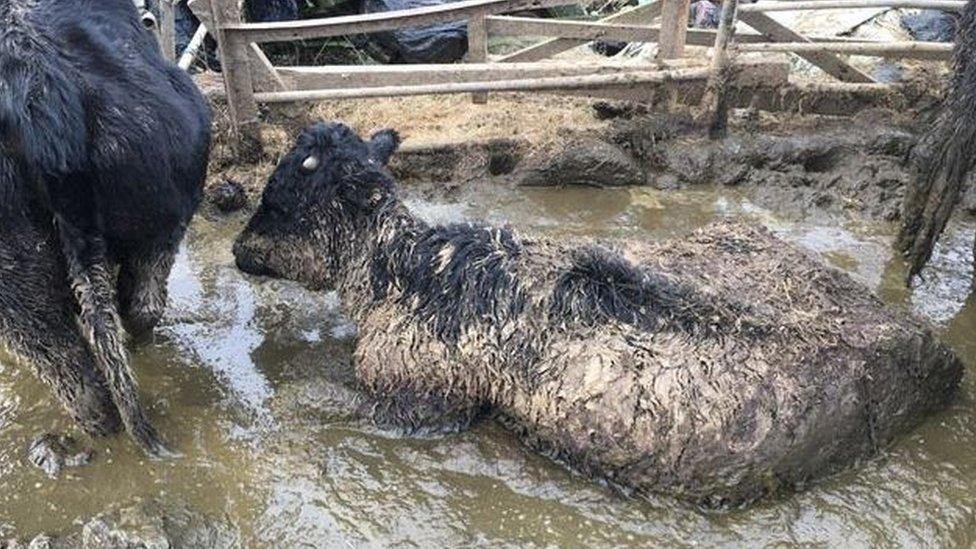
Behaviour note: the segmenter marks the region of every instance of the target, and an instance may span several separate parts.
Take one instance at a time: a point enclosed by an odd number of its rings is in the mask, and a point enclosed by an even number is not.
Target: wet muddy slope
[[[545,133],[535,130],[513,135],[433,139],[424,131],[415,138],[406,132],[403,150],[395,157],[392,168],[399,181],[435,193],[489,181],[521,186],[584,186],[607,187],[640,184],[664,190],[716,185],[747,190],[758,203],[775,210],[806,215],[841,214],[848,218],[892,221],[897,220],[910,176],[906,160],[930,114],[928,110],[902,112],[880,108],[865,110],[853,117],[787,116],[750,111],[736,111],[730,137],[722,142],[710,142],[687,114],[613,112],[610,120],[602,108],[592,108],[592,124],[579,121],[580,127],[551,128]],[[255,164],[240,164],[223,132],[218,132],[210,183],[214,201],[227,200],[212,188],[230,181],[241,184],[251,205],[257,200],[270,171],[301,127],[317,119],[301,109],[278,111],[273,122],[262,126],[266,154]],[[965,188],[960,211],[976,215],[976,177]],[[365,133],[378,128],[361,128]]]

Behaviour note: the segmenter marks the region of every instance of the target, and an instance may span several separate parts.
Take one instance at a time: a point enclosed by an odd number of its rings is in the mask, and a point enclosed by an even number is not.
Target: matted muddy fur
[[[949,84],[941,110],[913,152],[912,161],[915,176],[905,199],[903,222],[896,246],[907,257],[909,264],[909,280],[920,272],[931,257],[934,248],[962,194],[964,182],[976,163],[976,65],[973,61],[976,56],[976,0],[969,0],[958,22],[954,55],[954,74]]]
[[[590,475],[639,494],[664,493],[705,505],[734,505],[797,486],[874,454],[928,413],[945,405],[954,395],[963,368],[957,358],[915,319],[887,308],[866,289],[780,241],[765,230],[729,223],[715,225],[684,239],[654,244],[627,242],[563,242],[521,237],[510,229],[466,224],[431,226],[413,216],[398,199],[395,186],[384,167],[398,140],[394,132],[381,132],[367,143],[342,124],[320,124],[305,131],[270,179],[261,206],[235,245],[236,263],[246,272],[296,280],[314,289],[336,288],[360,332],[354,359],[357,376],[372,400],[368,408],[377,422],[412,432],[451,431],[492,413],[530,445]]]

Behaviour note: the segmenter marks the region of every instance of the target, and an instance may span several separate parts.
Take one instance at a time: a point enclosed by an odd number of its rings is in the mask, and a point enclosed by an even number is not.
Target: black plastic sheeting
[[[374,50],[379,49],[383,58],[379,61],[391,63],[449,63],[461,60],[467,51],[467,27],[465,22],[453,22],[422,27],[400,29],[389,32],[370,34],[367,38]],[[361,13],[374,13],[441,5],[448,3],[443,0],[364,0],[360,9]]]
[[[953,42],[955,38],[957,19],[952,13],[935,10],[923,10],[916,14],[908,14],[902,17],[901,24],[913,38],[920,41],[935,42]]]
[[[621,52],[628,44],[627,42],[613,41],[595,41],[591,43],[590,47],[593,52],[607,57],[611,57]]]
[[[697,0],[690,5],[688,26],[694,28],[718,28],[721,10],[715,3],[709,0]],[[629,44],[625,42],[611,41],[595,41],[591,43],[591,50],[596,53],[604,56],[611,57],[621,52]],[[753,3],[747,0],[743,3]]]
[[[416,28],[410,28],[358,37],[356,41],[367,48],[380,61],[386,63],[450,63],[462,59],[467,50],[467,27],[463,21]],[[301,4],[296,0],[248,0],[244,7],[244,14],[247,21],[262,22],[288,21],[299,19]],[[363,0],[358,7],[359,13],[373,13],[440,5],[447,3],[443,0]],[[182,52],[190,41],[199,24],[198,20],[188,8],[186,0],[182,0],[177,5],[176,18],[178,51]],[[204,60],[210,68],[218,68],[213,40],[208,37]]]
[[[298,19],[299,15],[299,6],[297,0],[248,0],[245,6],[245,16],[248,21],[257,22],[273,22],[290,21]]]
[[[696,28],[715,28],[719,27],[721,10],[718,6],[709,0],[699,0],[691,4],[690,11],[689,26]]]

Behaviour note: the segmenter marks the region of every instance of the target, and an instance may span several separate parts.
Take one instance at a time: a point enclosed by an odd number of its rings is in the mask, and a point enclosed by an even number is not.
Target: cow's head
[[[387,162],[399,145],[399,136],[392,129],[379,132],[366,142],[345,125],[337,123],[320,123],[306,129],[273,173],[264,191],[259,208],[235,244],[234,253],[238,267],[248,273],[295,280],[313,288],[329,287],[341,257],[348,257],[374,224],[376,215],[395,200],[394,184],[386,170]]]

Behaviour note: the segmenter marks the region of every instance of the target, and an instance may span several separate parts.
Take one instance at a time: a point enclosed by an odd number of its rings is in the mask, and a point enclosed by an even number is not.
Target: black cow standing
[[[73,418],[92,436],[116,432],[122,424],[147,451],[158,455],[166,449],[141,407],[124,344],[125,330],[134,335],[148,333],[159,320],[166,302],[166,283],[178,245],[201,198],[209,152],[209,109],[190,78],[163,59],[151,34],[144,29],[131,0],[0,0],[0,346],[34,368]]]

